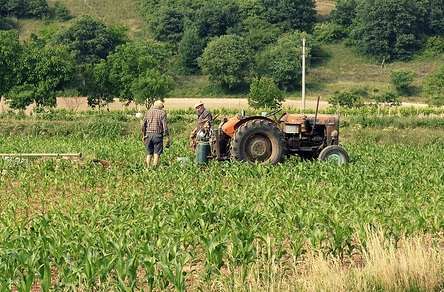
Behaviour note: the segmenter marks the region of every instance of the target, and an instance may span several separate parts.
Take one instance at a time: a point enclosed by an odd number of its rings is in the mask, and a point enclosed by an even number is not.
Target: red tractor
[[[309,115],[284,113],[279,118],[275,117],[279,110],[265,116],[248,116],[242,114],[229,118],[225,118],[218,128],[202,132],[197,135],[198,143],[205,144],[207,149],[203,155],[211,159],[224,160],[232,159],[240,161],[254,162],[266,164],[275,164],[281,162],[289,155],[298,155],[305,159],[314,159],[334,161],[339,164],[349,163],[349,157],[345,149],[339,145],[339,118],[331,115]],[[197,152],[199,158],[199,146]]]

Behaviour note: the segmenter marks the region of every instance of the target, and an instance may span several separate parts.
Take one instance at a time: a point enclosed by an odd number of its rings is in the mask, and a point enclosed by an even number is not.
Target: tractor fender
[[[238,117],[230,119],[222,128],[223,132],[227,135],[232,138],[239,127],[248,122],[254,120],[263,120],[268,121],[274,124],[276,124],[277,123],[273,120],[267,117],[261,116],[250,116],[248,117],[240,118]]]

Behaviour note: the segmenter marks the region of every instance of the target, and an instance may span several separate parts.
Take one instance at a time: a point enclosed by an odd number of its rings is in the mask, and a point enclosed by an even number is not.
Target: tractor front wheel
[[[338,145],[330,145],[332,146],[328,146],[321,151],[318,158],[321,161],[327,161],[336,163],[339,165],[347,164],[350,160],[348,154],[344,148]]]
[[[276,164],[282,161],[285,153],[285,141],[282,133],[275,124],[269,121],[268,120],[255,120],[249,121],[239,127],[236,132],[231,144],[231,151],[232,157],[236,160],[256,163],[255,162],[266,164]]]

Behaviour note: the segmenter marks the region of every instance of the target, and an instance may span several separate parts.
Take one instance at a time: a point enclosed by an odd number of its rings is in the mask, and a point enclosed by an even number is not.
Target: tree
[[[43,45],[39,42],[31,42],[24,47],[19,61],[17,79],[17,86],[13,87],[7,97],[10,101],[12,106],[23,108],[34,102],[39,106],[51,106],[55,105],[55,95],[56,91],[62,89],[64,85],[68,84],[71,80],[75,69],[75,62],[73,57],[65,46]]]
[[[135,42],[130,42],[121,46],[114,52],[108,56],[107,60],[96,65],[94,69],[94,77],[95,83],[90,88],[89,99],[98,103],[112,100],[112,97],[119,97],[128,101],[135,101],[139,103],[149,103],[166,95],[172,87],[172,79],[168,71],[169,67],[168,65],[171,55],[166,46],[154,41],[137,41]]]
[[[197,28],[201,37],[208,38],[216,36],[220,36],[225,34],[232,28],[238,25],[240,19],[239,14],[239,6],[235,2],[230,0],[226,1],[216,0],[212,0],[210,1],[205,1],[201,8],[193,15],[192,20],[194,24]]]
[[[409,58],[419,47],[421,43],[421,36],[424,31],[424,19],[427,11],[419,1],[413,0],[373,0],[369,1],[360,1],[357,7],[357,12],[351,36],[356,47],[364,53],[382,58],[388,60]]]
[[[333,22],[345,27],[350,27],[352,24],[356,16],[357,2],[357,0],[339,0],[336,4],[335,9],[332,11],[331,16]]]
[[[48,0],[27,0],[25,1],[26,5],[25,6],[26,12],[25,12],[27,17],[41,17],[39,18],[45,17],[49,15],[49,7],[47,1]]]
[[[439,105],[441,106],[444,105],[444,66],[441,66],[438,70],[425,79],[423,87],[425,95],[429,98],[429,102],[432,104]]]
[[[283,93],[276,84],[273,79],[266,77],[260,78],[254,78],[250,86],[250,91],[249,95],[248,100],[249,105],[256,109],[263,108],[272,108],[272,109],[280,107],[281,103],[284,99]]]
[[[204,73],[209,75],[209,79],[227,89],[233,89],[247,82],[250,72],[252,60],[250,49],[242,37],[234,35],[226,35],[214,39],[210,42],[204,51],[199,63]]]
[[[155,14],[153,18],[150,22],[150,26],[155,38],[160,41],[165,41],[173,43],[176,43],[180,41],[183,33],[185,16],[180,10],[174,7],[169,5],[165,5]]]
[[[16,84],[17,80],[17,71],[18,63],[21,53],[22,48],[19,42],[19,37],[17,32],[13,31],[0,31],[0,97],[6,93]]]
[[[122,44],[127,40],[122,30],[115,28],[109,28],[103,23],[88,16],[84,16],[79,19],[69,28],[56,36],[56,43],[67,46],[71,52],[75,55],[76,59],[79,64],[94,63],[106,58],[118,45]]]
[[[205,40],[200,37],[198,30],[195,26],[189,26],[185,31],[183,35],[182,39],[179,44],[178,53],[181,65],[185,72],[190,74],[195,73],[199,71],[198,58],[201,56],[206,44]]]
[[[57,19],[57,20],[66,21],[71,19],[72,17],[69,10],[68,9],[64,4],[58,1],[53,5],[55,6],[50,9],[50,11],[51,17]]]
[[[256,51],[262,50],[264,47],[277,41],[278,37],[282,34],[282,30],[276,25],[271,24],[265,20],[257,16],[252,16],[245,19],[242,23],[242,34],[245,38],[251,48]]]
[[[260,0],[265,9],[265,14],[268,21],[273,24],[278,24],[286,30],[292,30],[311,31],[316,21],[316,16],[315,1],[311,0]]]
[[[281,89],[290,90],[300,86],[302,69],[301,60],[302,51],[301,44],[302,37],[300,33],[285,34],[274,44],[268,46],[256,56],[256,65],[255,72],[260,76],[264,76],[271,77],[278,84]],[[310,55],[310,47],[311,41],[308,42],[307,54],[309,58]]]

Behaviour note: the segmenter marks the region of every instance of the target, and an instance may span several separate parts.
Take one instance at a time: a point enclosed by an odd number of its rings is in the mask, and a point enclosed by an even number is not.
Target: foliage
[[[75,63],[73,58],[66,47],[54,45],[45,45],[40,42],[34,41],[24,46],[23,51],[19,60],[16,87],[13,87],[7,97],[11,102],[12,107],[17,106],[21,109],[35,101],[37,106],[51,106],[55,105],[55,93],[71,81],[75,68]]]
[[[19,59],[20,54],[21,56],[21,46],[19,42],[19,38],[17,32],[13,31],[0,31],[0,96],[2,96],[6,93],[16,84],[17,80],[17,70]]]
[[[302,67],[301,62],[302,48],[302,36],[298,32],[281,36],[276,43],[268,46],[256,56],[256,73],[260,76],[266,76],[272,78],[278,84],[281,89],[288,90],[294,89],[300,87]],[[307,64],[309,64],[311,47],[311,41],[307,41]]]
[[[156,39],[160,41],[165,41],[173,43],[177,43],[181,40],[184,29],[185,16],[183,12],[179,9],[169,5],[167,6],[162,6],[150,22],[150,27],[153,34]]]
[[[80,18],[70,27],[56,36],[56,43],[66,45],[69,49],[76,57],[77,62],[80,64],[97,62],[107,57],[118,45],[122,44],[127,40],[122,30],[117,28],[109,28],[104,23],[89,16],[84,16]]]
[[[267,20],[273,24],[279,24],[284,30],[297,30],[309,32],[311,31],[316,20],[315,1],[311,0],[260,0],[260,1],[265,9],[265,15]]]
[[[424,45],[424,53],[425,55],[434,57],[439,55],[444,54],[444,37],[442,36],[434,36],[427,38],[427,39]]]
[[[242,34],[245,38],[251,48],[255,51],[259,51],[263,49],[267,46],[277,41],[278,37],[282,34],[282,30],[276,25],[271,24],[265,20],[257,16],[252,16],[243,20],[242,25]]]
[[[400,105],[399,95],[396,93],[389,91],[388,92],[384,92],[379,94],[377,94],[373,97],[377,104],[378,103],[382,103],[387,104],[391,106],[396,106]]]
[[[47,0],[0,0],[0,16],[14,16],[18,18],[28,17],[29,18],[33,17],[38,18],[43,18],[49,16],[49,8]]]
[[[398,70],[396,71],[392,71],[390,78],[391,78],[391,83],[394,88],[399,95],[409,95],[411,92],[413,79],[414,81],[415,72]]]
[[[204,49],[206,44],[204,39],[200,37],[198,30],[195,26],[191,25],[185,29],[183,36],[179,44],[178,53],[180,61],[181,66],[187,74],[197,73],[199,70],[198,58],[200,57]]]
[[[383,0],[375,0],[373,1],[360,1],[357,10],[357,14],[351,36],[357,48],[364,53],[383,58],[387,60],[400,59],[406,59],[412,56],[420,46],[421,42],[421,37],[424,32],[424,19],[427,11],[420,1],[408,0],[393,0],[389,1]]]
[[[215,0],[210,1],[204,1],[203,5],[198,9],[192,17],[192,22],[197,28],[201,37],[208,38],[219,36],[229,33],[229,31],[239,24],[239,6],[232,0],[225,1]]]
[[[443,104],[444,106],[444,66],[441,66],[438,70],[426,78],[426,79],[423,86],[424,92],[429,99],[429,103],[442,106]]]
[[[334,9],[331,14],[331,17],[334,23],[336,23],[344,27],[348,27],[352,25],[354,18],[355,20],[358,1],[356,0],[338,0]]]
[[[233,89],[247,82],[250,74],[251,65],[252,61],[251,52],[244,38],[234,35],[225,35],[212,40],[205,49],[199,63],[204,73],[209,75],[209,79],[213,82],[219,84],[223,87],[230,89]]]
[[[349,108],[360,107],[362,104],[361,96],[358,94],[352,91],[340,91],[342,92],[337,92],[328,99],[329,104],[336,107],[337,106]]]
[[[250,91],[248,99],[248,102],[250,106],[256,109],[263,108],[272,108],[272,109],[280,107],[281,103],[284,99],[283,93],[276,84],[273,79],[266,77],[260,78],[254,78],[250,86]]]
[[[326,43],[330,43],[336,41],[338,41],[346,37],[347,35],[346,29],[342,26],[336,23],[332,22],[325,22],[315,25],[313,34],[317,41]]]
[[[134,41],[121,46],[104,61],[97,65],[94,70],[94,83],[88,95],[95,98],[100,97],[105,97],[105,101],[109,101],[111,97],[118,97],[130,101],[135,101],[139,103],[150,102],[158,98],[165,96],[171,88],[172,83],[171,78],[168,72],[169,66],[170,53],[166,46],[154,41]]]
[[[52,18],[62,21],[66,21],[71,19],[73,18],[68,9],[62,2],[58,1],[56,2],[55,2],[53,7],[50,8],[50,13]]]

